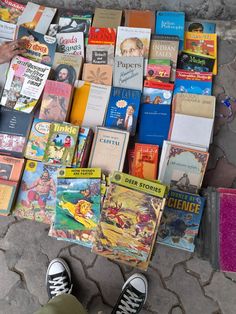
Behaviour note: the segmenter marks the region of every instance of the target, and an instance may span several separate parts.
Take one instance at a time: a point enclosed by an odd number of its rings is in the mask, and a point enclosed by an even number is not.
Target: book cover
[[[50,122],[46,120],[38,119],[40,118],[35,118],[32,125],[27,144],[25,154],[25,158],[38,161],[42,161],[48,139],[50,127]]]
[[[79,78],[81,73],[83,62],[83,56],[65,54],[57,52],[55,54],[54,62],[52,66],[53,74],[53,79],[60,82],[68,83],[72,85],[74,85]]]
[[[141,92],[137,90],[128,89],[126,88],[112,87],[105,120],[105,126],[108,127],[116,128],[130,132],[130,135],[133,136],[135,135],[138,116],[140,103]]]
[[[68,123],[60,123],[52,122],[50,128],[49,135],[44,154],[43,162],[51,164],[57,164],[66,166],[70,167],[72,163],[78,136],[79,128]]]
[[[50,24],[50,25],[46,34],[47,35],[52,37],[56,37],[57,31],[58,33],[58,28],[59,28],[58,24]]]
[[[86,63],[99,64],[106,64],[113,65],[114,63],[114,46],[112,45],[87,45],[86,50]]]
[[[193,252],[195,248],[194,240],[198,233],[200,223],[204,207],[205,198],[198,195],[190,194],[189,193],[172,190],[170,190],[167,197],[166,202],[161,220],[160,226],[158,230],[158,235],[157,242],[168,246]]]
[[[48,224],[51,224],[55,214],[56,198],[56,193],[57,173],[58,167],[51,165],[46,165],[40,162],[29,160],[27,160],[25,168],[20,186],[16,203],[15,209],[12,214],[21,218],[25,218],[41,222]]]
[[[127,131],[112,129],[101,127],[97,127],[94,138],[92,147],[88,166],[96,168],[96,167],[101,168],[103,173],[107,175],[111,173],[116,170],[121,171],[123,170],[124,162],[129,139],[129,134]]]
[[[167,59],[150,59],[149,57],[148,64],[155,64],[160,65],[171,66],[171,60]]]
[[[37,4],[31,2],[27,2],[27,4],[22,14],[19,16],[18,20],[17,25],[21,25],[29,29],[34,30],[40,33],[45,34],[46,34],[47,31],[57,10],[56,8],[47,7]]]
[[[25,8],[25,5],[11,0],[1,0],[0,3],[0,20],[6,22],[14,24],[16,24],[19,16],[21,15]]]
[[[56,37],[58,46],[57,47],[57,52],[60,52],[64,54],[69,54],[76,55],[84,57],[84,33],[82,32],[75,32],[73,33],[57,33]]]
[[[32,122],[32,115],[18,111],[2,106],[0,106],[0,153],[6,155],[10,155],[16,157],[22,158],[24,155],[25,148],[27,140],[30,130]]]
[[[24,159],[18,158],[16,158],[9,156],[0,155],[0,179],[5,180],[18,182],[20,179],[24,164]]]
[[[212,33],[212,34],[216,32],[216,25],[215,23],[202,20],[195,20],[191,21],[186,21],[185,24],[185,32],[190,32],[207,33]]]
[[[1,39],[5,39],[5,41],[10,40],[14,40],[16,31],[16,25],[11,23],[5,22],[1,20],[0,21],[0,29]],[[0,9],[1,11],[1,6]]]
[[[158,145],[135,143],[134,154],[134,158],[132,166],[132,175],[143,179],[152,180],[156,180],[157,175],[158,163],[158,152],[159,148]]]
[[[125,25],[126,27],[145,28],[150,28],[152,33],[156,32],[155,31],[155,11],[145,10],[126,10],[124,11],[125,15]]]
[[[185,13],[183,12],[162,11],[157,11],[156,16],[156,34],[159,35],[173,35],[178,36],[180,41],[180,45],[179,49],[181,50],[183,49],[184,37],[185,17]]]
[[[93,137],[93,132],[91,128],[85,127],[80,127],[79,133],[78,140],[77,148],[75,156],[75,161],[76,167],[83,168],[87,167],[87,165],[91,148]]]
[[[1,105],[17,110],[29,113],[33,110],[37,103],[43,90],[46,81],[50,71],[50,67],[30,60],[21,56],[17,56],[12,59],[7,76],[7,78],[3,93],[1,100]]]
[[[171,66],[154,64],[148,64],[146,70],[146,80],[154,81],[159,82],[167,82],[167,84],[170,80],[171,70]]]
[[[175,189],[186,192],[193,193],[197,193],[201,185],[208,161],[209,153],[198,150],[191,149],[191,147],[188,147],[174,144],[165,141],[163,147],[160,164],[160,169],[158,178],[163,184],[170,185],[170,188]]]
[[[4,88],[6,82],[8,69],[10,64],[10,62],[5,62],[7,63],[0,64],[0,74],[1,72],[0,81],[0,99],[1,99]],[[0,38],[0,45],[2,45],[6,40],[2,38]]]
[[[174,95],[178,93],[188,93],[192,94],[211,95],[212,93],[212,73],[206,72],[200,72],[183,70],[177,69],[176,74],[175,86],[174,91]]]
[[[114,71],[113,86],[118,87],[130,89],[142,90],[143,86],[144,61],[143,57],[123,57],[116,56],[115,59]]]
[[[71,113],[70,118],[70,123],[81,126],[84,125],[88,127],[95,128],[95,127],[103,124],[105,114],[107,106],[109,99],[111,87],[109,86],[81,81],[80,80],[78,86],[75,90]]]
[[[18,30],[17,37],[19,39],[24,39],[26,43],[25,46],[26,52],[21,55],[33,61],[48,65],[48,66],[52,66],[56,49],[57,42],[55,37],[48,36],[26,28],[21,26],[20,26]]]
[[[110,86],[111,84],[112,86],[112,75],[113,69],[111,65],[105,64],[93,64],[85,63],[83,67],[83,69],[82,80],[85,81],[97,84],[106,85]]]
[[[97,28],[101,27],[106,28],[116,28],[121,25],[122,14],[122,10],[116,10],[99,8],[95,8],[95,9],[92,26]]]
[[[57,81],[47,80],[45,86],[43,94],[42,99],[39,115],[39,118],[47,120],[61,122],[66,121],[70,111],[71,102],[72,98],[73,90],[73,86],[67,83]]]
[[[17,182],[4,180],[0,179],[0,215],[6,216],[10,214],[15,197]]]
[[[152,104],[156,104],[154,105],[161,104],[170,105],[171,103],[174,85],[170,83],[154,82],[156,81],[145,80],[144,85],[143,91],[141,99],[141,103]]]
[[[116,28],[104,28],[90,27],[89,31],[88,40],[88,44],[109,45],[115,45],[116,39]]]
[[[101,216],[95,236],[92,252],[102,255],[117,261],[125,263],[131,266],[146,270],[151,256],[156,236],[158,224],[159,224],[165,202],[163,198],[165,194],[165,186],[122,173],[118,172],[114,172],[102,207]]]
[[[189,71],[206,72],[213,72],[215,62],[215,58],[208,56],[201,55],[190,53],[186,51],[182,51],[178,59],[177,68]]]

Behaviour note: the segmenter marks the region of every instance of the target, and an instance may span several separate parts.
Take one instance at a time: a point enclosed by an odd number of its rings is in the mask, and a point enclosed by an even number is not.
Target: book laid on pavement
[[[108,45],[115,45],[116,39],[116,28],[106,28],[102,27],[98,28],[96,27],[90,27],[89,31],[88,40],[88,44]]]
[[[1,216],[5,216],[9,215],[12,209],[12,208],[16,194],[16,192],[17,182],[13,181],[9,181],[0,179],[0,214]]]
[[[92,25],[93,27],[116,28],[121,25],[122,14],[122,10],[105,9],[101,8],[95,8],[95,10]]]
[[[86,48],[86,63],[99,64],[106,64],[113,65],[114,63],[114,46],[112,45],[94,45],[96,44],[90,45],[88,44]]]
[[[56,37],[57,39],[57,52],[59,52],[65,54],[70,54],[84,57],[84,33],[82,32],[75,32],[73,33],[57,33]]]
[[[85,63],[83,67],[82,80],[85,81],[97,84],[112,86],[112,77],[113,69],[111,65],[105,64],[95,64]]]
[[[182,51],[179,56],[177,66],[178,69],[181,69],[189,71],[206,72],[213,72],[215,62],[215,58],[211,56],[202,55],[193,53],[186,51]]]
[[[130,10],[130,9],[124,11],[125,19],[125,26],[130,27],[150,28],[152,33],[156,32],[155,31],[155,11],[147,10]]]
[[[215,33],[216,31],[216,23],[211,22],[203,20],[195,20],[195,19],[191,21],[185,21],[185,32],[194,32],[211,33]]]
[[[20,180],[24,165],[25,161],[23,158],[15,158],[10,156],[0,155],[0,179],[9,181],[13,181],[17,182]]]

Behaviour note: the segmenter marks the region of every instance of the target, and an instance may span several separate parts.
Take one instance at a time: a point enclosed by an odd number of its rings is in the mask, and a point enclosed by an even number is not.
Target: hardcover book
[[[195,20],[191,21],[186,21],[185,24],[185,32],[190,32],[207,33],[212,33],[212,34],[216,32],[216,24],[214,23],[202,20]]]
[[[68,123],[58,123],[54,122],[56,123],[51,123],[50,128],[49,135],[44,154],[43,162],[51,164],[57,164],[66,166],[70,167],[72,163],[76,146],[78,136],[79,128]]]
[[[99,64],[106,64],[113,65],[114,63],[114,46],[112,45],[87,45],[86,50],[86,63]]]
[[[5,216],[9,215],[12,208],[15,197],[17,182],[4,180],[0,179],[0,215]]]
[[[24,159],[18,158],[16,158],[9,156],[0,155],[0,179],[5,180],[18,182],[20,179],[24,164]]]
[[[190,53],[186,51],[182,51],[179,56],[178,61],[177,68],[189,71],[206,72],[213,72],[215,62],[215,58],[208,56]]]
[[[90,27],[89,32],[88,40],[88,44],[109,45],[115,45],[116,39],[116,28],[102,28]]]
[[[106,85],[110,86],[111,84],[112,86],[112,70],[113,70],[111,65],[103,64],[93,64],[85,63],[83,67],[83,69],[82,80],[85,81],[97,84]]]
[[[143,57],[123,57],[116,56],[115,58],[114,75],[113,82],[113,86],[118,87],[124,87],[122,88],[141,90],[142,92],[143,84],[144,60]]]
[[[124,11],[125,15],[125,26],[129,27],[142,28],[150,28],[152,33],[156,32],[155,31],[155,11],[145,10],[126,10]]]
[[[50,70],[50,67],[30,60],[21,56],[17,56],[12,59],[7,76],[7,78],[3,93],[1,100],[1,105],[5,106],[9,108],[29,113],[34,109],[42,92]]]
[[[81,124],[94,129],[95,127],[103,124],[105,114],[107,106],[109,99],[111,87],[103,85],[97,84],[81,81],[80,80],[78,86],[75,90],[71,113],[70,118],[70,123],[81,126]]]
[[[25,8],[25,5],[11,0],[1,0],[0,3],[0,20],[4,21],[9,23],[16,24],[19,17],[21,15]]]
[[[17,24],[40,33],[45,34],[46,34],[47,31],[57,10],[56,8],[47,7],[30,2],[27,2],[27,4],[22,14],[19,16]]]
[[[135,135],[138,116],[140,103],[141,92],[137,90],[128,89],[126,88],[112,87],[111,92],[110,98],[107,110],[105,122],[105,126],[108,127],[116,128],[130,132],[130,135],[133,136]]]
[[[2,106],[0,106],[0,153],[6,155],[10,155],[16,157],[22,158],[24,155],[25,148],[32,122],[32,115],[18,111]]]
[[[46,120],[35,118],[32,125],[27,144],[25,154],[25,158],[38,161],[42,161],[48,139],[50,127],[50,122]]]
[[[47,80],[45,85],[39,114],[39,118],[52,121],[62,122],[67,120],[69,115],[73,92],[73,86],[67,83],[57,81]]]
[[[158,82],[167,82],[167,84],[170,80],[171,70],[171,66],[154,64],[149,64],[147,65],[146,74],[146,80],[148,80]]]
[[[97,127],[96,130],[91,151],[88,167],[95,167],[101,168],[103,173],[107,175],[111,174],[114,170],[122,171],[123,169],[125,157],[129,139],[129,133],[125,131],[112,129],[101,127]]]
[[[55,214],[56,198],[56,193],[57,173],[58,167],[51,165],[46,165],[40,162],[35,161],[27,160],[26,165],[21,182],[17,199],[13,215],[20,217],[42,222],[47,224],[51,224]]]
[[[101,27],[106,28],[116,28],[121,25],[122,14],[122,10],[116,10],[99,8],[95,8],[95,9],[92,26],[97,28]]]
[[[160,226],[158,230],[158,235],[157,242],[168,246],[185,250],[193,252],[195,248],[194,240],[198,233],[200,223],[204,207],[205,198],[198,195],[190,194],[189,193],[172,190],[170,190],[167,197],[166,202],[161,220]]]
[[[25,46],[26,52],[21,55],[33,61],[48,65],[48,66],[52,66],[56,49],[57,41],[56,43],[56,38],[36,32],[27,28],[20,26],[18,30],[17,38],[20,39],[24,39],[26,43]]]
[[[145,180],[119,172],[114,172],[102,207],[101,216],[95,235],[92,251],[93,252],[120,262],[145,270],[147,269],[151,256],[157,232],[165,201],[164,199],[166,187],[158,183]]]
[[[76,55],[84,57],[84,33],[82,32],[76,32],[72,33],[57,33],[56,37],[57,39],[58,46],[57,47],[57,52],[60,52],[64,54],[69,54]]]

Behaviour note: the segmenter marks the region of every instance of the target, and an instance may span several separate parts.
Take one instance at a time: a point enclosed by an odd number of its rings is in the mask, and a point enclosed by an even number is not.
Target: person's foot
[[[112,311],[112,314],[131,314],[131,313],[135,314],[140,313],[141,310],[146,301],[148,288],[148,284],[146,278],[141,274],[135,273],[126,281],[122,289],[122,291],[118,300],[115,306]]]
[[[71,274],[69,267],[65,261],[63,259],[59,258],[54,258],[50,263],[47,270],[46,277],[46,283],[48,295],[50,299],[61,294],[65,293],[70,294],[72,289]]]

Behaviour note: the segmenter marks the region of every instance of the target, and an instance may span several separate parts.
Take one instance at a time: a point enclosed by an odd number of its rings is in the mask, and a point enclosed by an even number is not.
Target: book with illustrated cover
[[[130,9],[124,11],[125,17],[125,26],[130,27],[150,28],[153,34],[155,31],[155,11],[147,10],[130,10]]]
[[[97,84],[112,86],[112,74],[113,70],[111,65],[105,64],[95,64],[85,63],[83,67],[83,69],[82,80],[85,81]]]
[[[118,10],[99,8],[95,8],[95,9],[92,26],[97,28],[101,27],[106,28],[116,28],[121,25],[122,14],[122,10]]]
[[[92,143],[93,137],[94,134],[92,129],[87,127],[80,127],[78,139],[78,143],[76,148],[75,159],[73,163],[76,167],[83,168],[87,167],[88,161]]]
[[[44,154],[43,162],[51,164],[55,164],[62,165],[70,167],[72,163],[76,146],[79,131],[79,127],[73,125],[68,123],[60,123],[52,122],[50,128],[49,135]]]
[[[215,23],[202,20],[194,20],[192,21],[186,21],[185,24],[185,32],[190,32],[207,33],[215,33],[216,31],[216,25]]]
[[[46,34],[47,31],[57,10],[56,8],[47,7],[37,4],[31,2],[27,2],[27,4],[22,14],[19,16],[17,24],[40,33],[45,34]]]
[[[101,217],[95,235],[92,251],[98,254],[143,270],[147,269],[151,256],[156,237],[157,231],[165,202],[166,187],[164,185],[139,178],[115,171],[111,179],[110,185],[107,191],[101,212]]]
[[[3,93],[1,100],[1,105],[5,106],[9,108],[29,113],[34,109],[40,97],[50,71],[50,67],[46,65],[35,62],[28,59],[20,56],[16,56],[11,61]]]
[[[5,216],[9,215],[12,208],[15,197],[17,182],[12,181],[2,180],[0,177],[0,215]]]
[[[144,86],[142,95],[141,99],[141,103],[152,104],[161,104],[170,105],[171,103],[174,86],[173,84],[169,83],[157,82],[149,80],[145,80],[144,82]]]
[[[22,171],[23,170],[24,162],[25,162],[23,158],[16,158],[9,156],[0,155],[0,179],[5,180],[18,182],[20,180]]]
[[[8,69],[10,64],[10,62],[5,62],[7,63],[0,64],[0,74],[1,72],[0,81],[0,100],[4,89],[4,87],[6,82]],[[2,38],[0,38],[0,45],[2,45],[5,41],[6,43],[6,40]]]
[[[53,226],[55,230],[79,230],[93,233],[96,228],[100,215],[101,186],[101,169],[95,168],[62,168],[58,170],[56,205],[56,212]],[[88,243],[86,243],[87,247]]]
[[[56,38],[46,35],[40,33],[26,28],[21,26],[20,26],[18,30],[17,37],[19,39],[24,39],[26,42],[25,46],[26,52],[21,55],[33,61],[48,65],[48,66],[52,66],[56,49],[57,41],[56,43]]]
[[[129,138],[129,133],[126,131],[113,129],[102,127],[97,127],[95,133],[88,166],[91,167],[97,167],[102,169],[102,171],[105,175],[109,175],[114,171],[123,171],[124,163],[128,144]]]
[[[178,61],[177,68],[189,71],[206,72],[213,72],[215,62],[215,58],[214,57],[196,54],[191,53],[186,51],[182,51],[179,56]]]
[[[58,122],[62,122],[67,120],[69,115],[73,92],[73,86],[67,83],[57,81],[47,80],[45,86],[42,98],[42,100],[39,114],[39,118],[42,119]]]
[[[16,24],[20,15],[21,15],[25,8],[25,5],[11,0],[1,0],[0,3],[0,20],[9,23]]]
[[[65,54],[70,54],[84,57],[84,33],[82,32],[76,32],[72,33],[57,33],[56,37],[58,46],[57,47],[57,52],[59,52]]]
[[[59,28],[58,24],[53,24],[51,23],[46,34],[47,35],[52,37],[56,37],[57,31],[58,33],[58,28]]]
[[[171,66],[154,64],[148,64],[146,70],[146,80],[154,81],[159,82],[164,82],[168,83],[170,80],[171,70]]]
[[[166,202],[161,220],[160,226],[158,230],[158,235],[157,242],[168,246],[193,252],[195,248],[194,240],[198,233],[200,223],[204,207],[205,198],[198,195],[191,194],[175,190],[170,190],[167,197]]]
[[[25,158],[38,161],[42,161],[48,139],[50,127],[50,122],[46,120],[38,119],[40,118],[35,118],[32,125],[27,144],[25,154]]]
[[[87,45],[86,50],[86,63],[99,64],[106,64],[113,65],[114,63],[114,46],[112,45],[98,45],[92,44],[94,45]]]
[[[41,222],[48,224],[51,224],[55,213],[56,199],[56,195],[57,173],[58,167],[51,165],[46,165],[41,162],[27,160],[25,168],[20,186],[15,208],[12,214],[21,218],[25,218]]]
[[[116,28],[102,28],[90,27],[89,32],[88,40],[88,44],[107,45],[115,45],[116,39]]]
[[[108,105],[105,122],[104,125],[107,127],[116,128],[130,132],[130,135],[133,136],[135,135],[140,104],[141,91],[137,90],[116,87],[112,87],[111,92],[110,99]]]
[[[116,56],[115,59],[114,71],[113,86],[118,87],[123,87],[129,89],[141,90],[142,92],[143,84],[144,62],[144,61],[143,57],[127,57],[121,56],[123,57]]]

